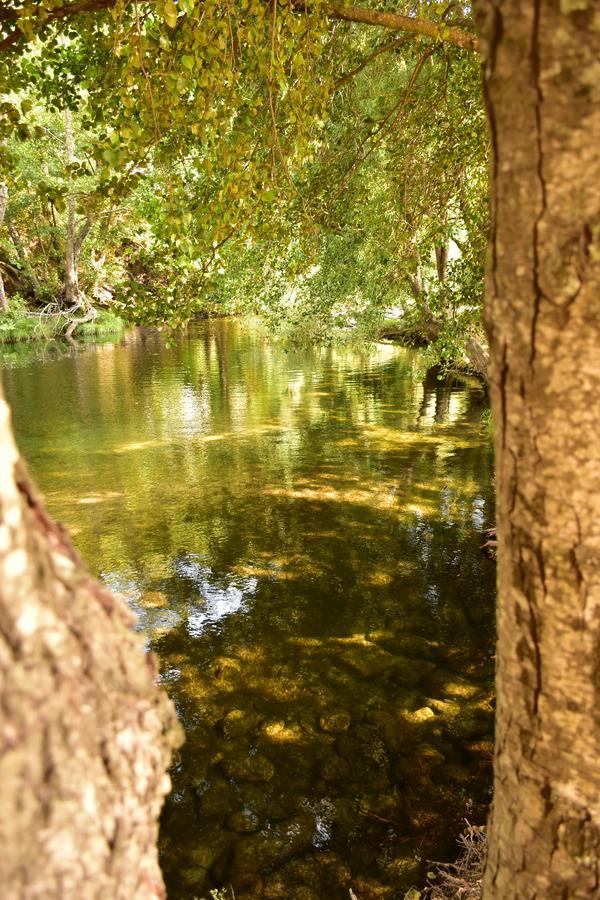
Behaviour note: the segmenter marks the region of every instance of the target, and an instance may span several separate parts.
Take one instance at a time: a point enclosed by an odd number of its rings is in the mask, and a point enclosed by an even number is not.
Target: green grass
[[[9,310],[5,313],[0,313],[0,344],[12,344],[30,341],[46,341],[63,336],[66,324],[64,317],[57,316],[47,317],[28,311],[24,301],[21,297],[15,296],[11,298]],[[106,337],[121,334],[126,326],[125,321],[111,311],[100,310],[97,317],[92,321],[84,323],[76,328],[74,334],[84,339],[90,339]]]
[[[11,301],[9,310],[5,313],[0,313],[0,344],[7,344],[38,340],[47,340],[56,335],[56,320],[42,317],[32,313],[28,313],[22,298],[14,297]]]
[[[121,318],[112,312],[105,310],[99,310],[98,315],[95,319],[82,325],[75,330],[75,335],[80,335],[85,338],[90,337],[102,337],[122,333],[126,327],[126,322]]]

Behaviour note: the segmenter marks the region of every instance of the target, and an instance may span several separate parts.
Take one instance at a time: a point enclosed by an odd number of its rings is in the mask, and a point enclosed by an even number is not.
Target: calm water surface
[[[177,706],[188,737],[173,769],[173,789],[162,818],[162,856],[170,898],[207,897],[212,887],[232,885],[236,898],[347,900],[350,887],[359,899],[398,898],[423,876],[423,860],[450,852],[463,815],[477,821],[488,795],[492,716],[490,696],[494,569],[479,549],[484,528],[493,520],[489,439],[480,419],[486,402],[479,386],[461,380],[442,382],[427,373],[420,353],[382,344],[371,351],[333,350],[286,352],[248,324],[222,321],[195,327],[169,345],[157,334],[138,331],[117,343],[19,361],[8,353],[5,380],[20,446],[54,516],[70,526],[78,547],[96,573],[134,608],[161,662],[163,682]]]

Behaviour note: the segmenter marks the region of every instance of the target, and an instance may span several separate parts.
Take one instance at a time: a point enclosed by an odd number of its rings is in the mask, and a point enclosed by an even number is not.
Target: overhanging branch
[[[458,28],[422,19],[401,15],[391,12],[379,11],[361,7],[334,5],[328,15],[332,18],[374,26],[380,26],[391,30],[400,31],[431,38],[437,41],[451,43],[465,50],[476,51],[480,49],[479,41],[476,36]]]
[[[479,51],[480,43],[476,36],[460,28],[400,14],[334,3],[328,13],[330,18],[390,29],[431,38],[437,41],[450,43],[468,51]],[[80,14],[98,12],[114,7],[118,0],[77,0],[46,12],[40,19],[40,25],[63,19],[72,18]],[[0,51],[10,49],[25,37],[16,24],[18,17],[17,10],[6,9],[0,10],[0,22],[14,21],[15,29],[0,41]],[[303,12],[306,8],[304,3],[297,3],[298,12]]]

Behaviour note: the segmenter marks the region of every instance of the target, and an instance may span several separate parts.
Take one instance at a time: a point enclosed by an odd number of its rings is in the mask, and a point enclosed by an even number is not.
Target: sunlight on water
[[[481,816],[488,796],[492,721],[491,688],[494,568],[479,550],[492,519],[490,439],[480,420],[486,398],[477,383],[428,374],[419,353],[384,344],[363,352],[353,349],[287,351],[244,323],[221,321],[197,326],[167,342],[156,333],[137,330],[110,346],[7,354],[5,379],[19,442],[53,515],[70,527],[78,547],[96,573],[129,603],[161,663],[161,680],[175,702],[188,736],[172,770],[173,790],[164,810],[161,835],[162,860],[171,898],[206,898],[212,888],[232,884],[237,899],[347,900],[351,888],[359,898],[397,898],[423,875],[423,860],[454,852],[454,839],[464,815]]]

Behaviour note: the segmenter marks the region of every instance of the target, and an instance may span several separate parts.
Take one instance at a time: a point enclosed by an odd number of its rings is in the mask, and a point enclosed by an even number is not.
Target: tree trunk
[[[8,221],[7,228],[10,238],[14,246],[25,275],[29,281],[36,301],[41,296],[41,287],[36,274],[31,264],[26,250],[16,229],[11,221]]]
[[[8,199],[8,189],[6,183],[0,183],[0,229],[2,226],[4,221]],[[4,283],[1,270],[0,271],[0,311],[5,312],[9,311],[9,306],[5,291]]]
[[[435,252],[436,264],[438,279],[441,284],[445,284],[447,277],[447,271],[449,251],[449,244],[447,240],[444,244],[436,245],[435,248]]]
[[[75,196],[70,190],[67,199],[67,229],[65,253],[65,301],[68,306],[75,307],[81,305],[82,299],[78,279],[78,259],[80,247],[77,246],[77,201]],[[74,137],[71,111],[65,108],[64,115],[66,160],[68,166],[75,162]]]
[[[158,815],[170,781],[165,773],[173,747],[180,741],[179,729],[171,703],[156,685],[152,656],[145,655],[139,639],[130,629],[130,615],[123,604],[90,576],[62,528],[49,519],[31,485],[13,442],[8,406],[0,395],[0,728],[0,782],[3,788],[0,809],[0,882],[5,900],[116,898],[142,900],[165,896],[156,850]]]
[[[491,378],[496,440],[498,553],[497,739],[493,804],[484,892],[486,900],[600,897],[600,457],[600,34],[595,0],[557,3],[553,0],[487,0],[478,11],[486,48],[485,83],[493,149],[491,235],[486,294],[486,317],[491,353]]]

